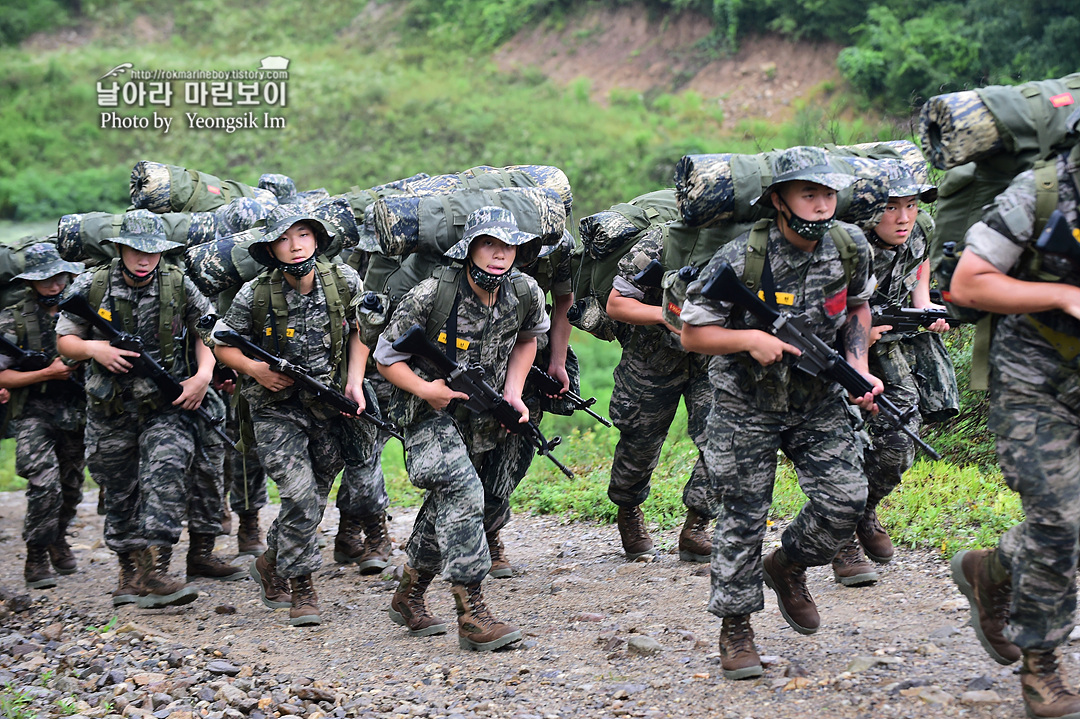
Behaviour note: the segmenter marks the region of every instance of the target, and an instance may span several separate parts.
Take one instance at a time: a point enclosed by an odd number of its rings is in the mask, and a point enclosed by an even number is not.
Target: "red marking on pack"
[[[1074,99],[1071,93],[1063,93],[1050,97],[1049,100],[1053,107],[1058,108],[1074,104]]]
[[[677,316],[681,316],[681,307],[672,302],[668,302],[668,310],[675,314]]]
[[[941,290],[941,295],[943,300],[948,303],[952,303],[951,297],[951,293],[947,290]]]
[[[834,317],[846,309],[847,291],[846,287],[830,297],[826,298],[824,305],[824,309],[829,316]]]
[[[221,189],[217,187],[211,185],[207,185],[207,191],[214,194],[219,195],[221,194]]]

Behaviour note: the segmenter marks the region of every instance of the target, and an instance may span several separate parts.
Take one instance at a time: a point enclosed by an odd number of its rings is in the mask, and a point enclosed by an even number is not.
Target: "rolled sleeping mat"
[[[277,200],[261,196],[252,198],[244,197],[236,198],[214,211],[217,233],[220,236],[232,235],[254,226],[261,220],[267,216],[272,208],[277,205]]]
[[[878,160],[885,159],[893,159],[898,160],[908,169],[919,184],[931,184],[929,172],[929,164],[918,146],[909,140],[893,140],[889,141],[870,143],[862,143],[851,145],[824,145],[825,150],[834,155],[861,157]]]
[[[542,236],[545,244],[553,244],[562,237],[566,219],[564,203],[558,192],[550,188],[533,187],[529,188],[503,188],[488,190],[466,189],[444,195],[418,196],[402,195],[380,199],[374,206],[374,225],[381,253],[390,256],[408,255],[421,249],[439,254],[447,250],[461,239],[466,218],[474,210],[491,204],[511,210],[522,231]]]
[[[177,166],[148,161],[139,161],[132,169],[129,188],[132,205],[136,209],[146,209],[159,214],[169,212],[207,212],[215,210],[237,197],[262,197],[268,201],[276,202],[274,195],[269,191],[231,180],[222,180],[206,173]]]
[[[609,209],[582,218],[579,223],[580,235],[584,251],[595,260],[601,260],[636,238],[653,224],[679,219],[674,189],[664,189],[640,196],[628,202],[614,205]]]
[[[102,212],[65,215],[59,221],[57,231],[57,249],[62,258],[72,262],[81,261],[90,266],[106,262],[117,256],[114,244],[102,241],[117,237],[124,215]],[[165,213],[161,215],[167,239],[189,247],[212,241],[216,235],[216,219],[214,213]],[[164,254],[178,256],[182,250],[178,249]]]
[[[406,194],[419,195],[444,194],[460,189],[493,189],[509,187],[544,187],[557,191],[564,204],[564,212],[568,217],[572,211],[573,198],[569,181],[564,172],[557,167],[541,165],[513,165],[502,168],[480,165],[456,174],[441,175],[406,184]]]
[[[290,177],[286,175],[277,173],[265,173],[259,177],[258,187],[272,192],[280,204],[294,203],[298,191],[294,180]]]
[[[379,185],[363,190],[358,187],[354,187],[348,192],[340,196],[346,199],[352,208],[358,231],[358,241],[356,247],[367,252],[379,252],[378,242],[374,231],[373,206],[378,199],[389,196],[404,194],[409,183],[424,180],[431,176],[424,173],[419,173],[410,177]]]

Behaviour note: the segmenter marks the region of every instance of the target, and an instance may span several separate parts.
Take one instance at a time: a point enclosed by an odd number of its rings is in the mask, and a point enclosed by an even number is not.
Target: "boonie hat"
[[[84,263],[64,261],[53,244],[43,242],[31,245],[24,252],[26,270],[12,279],[35,281],[45,280],[62,273],[80,274],[85,268]]]
[[[773,179],[770,185],[750,204],[757,205],[770,195],[777,186],[786,182],[801,180],[816,183],[837,191],[843,190],[853,184],[857,179],[854,175],[838,172],[829,164],[826,152],[821,148],[806,146],[796,146],[783,151],[773,162]]]
[[[938,193],[937,186],[919,183],[907,166],[897,160],[888,159],[878,161],[884,167],[888,180],[888,194],[890,198],[917,196],[919,200],[928,203],[936,200]]]
[[[321,253],[326,251],[335,232],[332,226],[304,210],[299,205],[287,204],[277,206],[271,209],[265,220],[265,228],[262,236],[256,239],[250,246],[248,251],[252,258],[267,267],[276,268],[279,263],[270,251],[269,244],[280,238],[292,225],[302,221],[307,223],[313,228],[316,238],[316,253]]]
[[[458,260],[466,260],[472,240],[480,236],[490,236],[499,239],[508,245],[519,246],[535,241],[539,245],[540,236],[521,231],[514,216],[508,209],[492,206],[485,206],[473,211],[466,219],[462,239],[444,253],[447,258]],[[539,250],[538,245],[532,253],[520,251],[515,258],[515,264],[522,265],[527,264],[533,260]]]
[[[184,247],[183,243],[170,241],[166,237],[164,224],[161,217],[143,208],[125,213],[119,229],[118,236],[101,240],[128,246],[145,253],[160,253]]]

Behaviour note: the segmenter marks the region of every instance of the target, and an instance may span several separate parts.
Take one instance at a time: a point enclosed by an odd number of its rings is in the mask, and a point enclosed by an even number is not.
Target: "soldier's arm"
[[[550,359],[548,370],[548,374],[561,383],[563,392],[569,389],[570,381],[566,368],[566,361],[571,329],[567,314],[574,301],[573,292],[565,294],[553,295],[553,305],[549,337]]]
[[[868,352],[870,332],[872,321],[869,303],[862,303],[848,308],[847,320],[841,330],[845,359],[871,383],[873,390],[860,397],[851,397],[851,401],[866,411],[875,412],[874,396],[881,393],[884,389],[882,381],[870,373],[868,365]]]
[[[912,292],[912,306],[917,309],[944,309],[944,307],[933,303],[930,298],[930,266],[929,259],[922,261],[918,269],[917,283]],[[946,320],[940,318],[926,328],[935,332],[944,332],[949,330],[950,326]]]
[[[349,332],[347,347],[346,385],[344,394],[358,404],[357,414],[363,412],[366,408],[366,401],[363,390],[363,384],[366,365],[370,354],[370,349],[361,341],[358,333],[354,330]]]
[[[530,412],[521,397],[526,379],[536,354],[536,337],[526,339],[518,339],[511,351],[503,391],[503,396],[521,415],[520,423],[528,422]]]
[[[187,410],[194,410],[200,406],[212,379],[214,366],[216,362],[213,352],[202,342],[195,342],[195,349],[197,368],[196,373],[190,377],[180,381],[183,392],[172,404]]]
[[[397,387],[426,401],[434,409],[439,410],[443,409],[454,399],[468,400],[468,395],[453,390],[448,387],[443,379],[428,381],[424,380],[415,373],[405,360],[386,365],[376,362],[380,374]]]
[[[650,325],[663,324],[662,310],[661,306],[649,305],[634,298],[622,295],[618,290],[613,289],[609,295],[606,307],[606,311],[612,319],[632,325]]]
[[[9,389],[14,389],[52,380],[65,380],[70,377],[72,369],[59,358],[54,358],[50,365],[40,370],[30,371],[23,371],[12,369],[6,369],[0,372],[0,388]]]
[[[1080,288],[1062,283],[1028,282],[1010,276],[988,261],[970,251],[965,251],[961,257],[950,284],[950,291],[953,301],[960,305],[998,314],[1017,314],[1061,310],[1080,320]]]

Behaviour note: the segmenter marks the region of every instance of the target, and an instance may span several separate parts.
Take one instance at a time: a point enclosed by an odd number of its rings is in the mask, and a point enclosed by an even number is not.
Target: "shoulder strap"
[[[847,230],[837,223],[829,231],[838,252],[839,252],[846,284],[850,283],[857,261],[857,246],[853,239]]]
[[[37,303],[35,299],[28,297],[18,304],[13,310],[16,332],[16,342],[19,347],[33,351],[42,351],[40,324],[38,320]]]
[[[510,281],[518,300],[517,309],[518,328],[522,327],[526,318],[527,313],[532,300],[532,295],[527,281],[524,274],[517,270],[513,270],[510,276]]]
[[[337,366],[344,344],[345,309],[351,301],[351,295],[346,282],[338,267],[330,263],[319,261],[315,265],[323,290],[326,299],[329,318],[331,339],[331,364]]]
[[[271,272],[266,271],[259,274],[253,289],[252,314],[252,332],[260,345],[264,346],[264,338],[272,334],[273,330],[266,324],[270,309],[270,286]]]
[[[1034,166],[1034,174],[1036,194],[1035,199],[1035,222],[1032,236],[1037,237],[1042,231],[1052,213],[1058,205],[1058,181],[1056,165],[1056,157],[1048,160],[1041,161]]]
[[[435,297],[425,328],[425,333],[429,340],[434,341],[439,332],[448,320],[453,307],[463,267],[456,265],[436,268],[433,274],[438,280]]]
[[[167,265],[162,270],[159,277],[159,346],[163,360],[168,362],[173,355],[174,347],[174,339],[172,331],[174,319],[180,307],[186,304],[186,295],[183,282],[183,274],[176,266]]]
[[[764,219],[756,222],[750,231],[749,238],[746,249],[744,269],[742,276],[742,281],[745,286],[755,292],[760,289],[761,280],[764,269],[768,239],[768,229],[772,220]]]
[[[91,307],[96,311],[100,310],[109,282],[109,278],[111,270],[119,265],[119,258],[113,258],[111,262],[94,270],[92,281],[88,294],[88,301]]]

